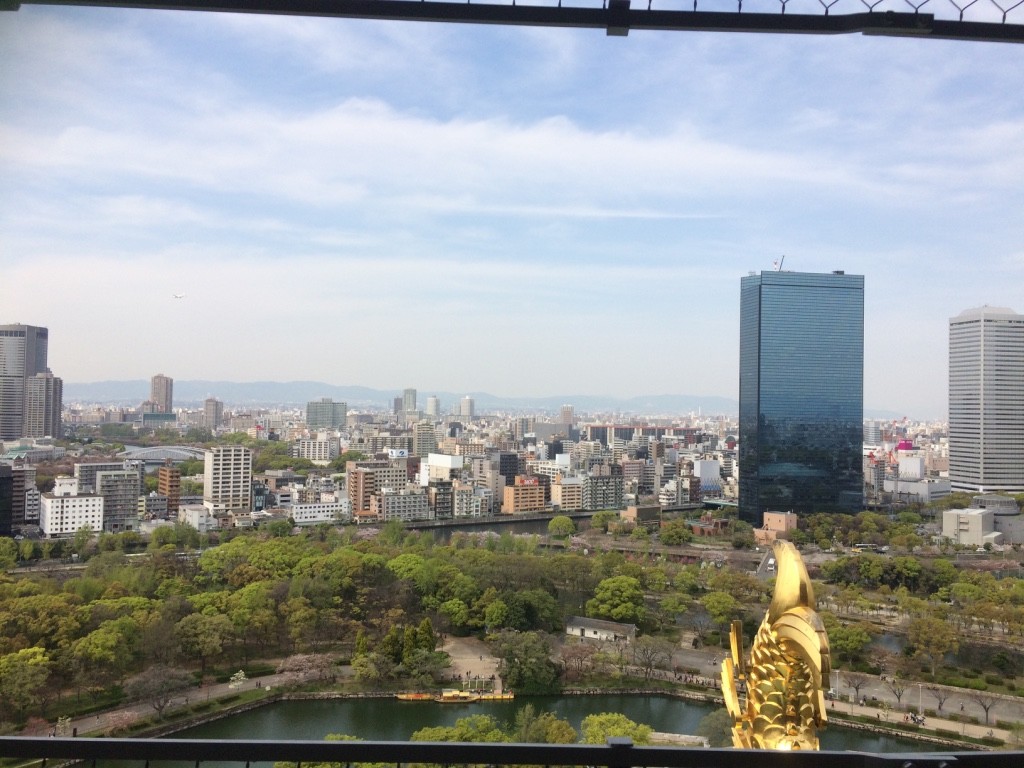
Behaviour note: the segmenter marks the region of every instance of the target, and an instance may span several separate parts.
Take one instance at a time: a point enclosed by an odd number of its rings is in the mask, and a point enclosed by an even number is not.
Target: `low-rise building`
[[[792,512],[769,511],[764,513],[762,527],[754,531],[755,542],[760,546],[769,545],[778,539],[788,539],[791,532],[797,529],[798,516]]]
[[[41,495],[40,517],[39,524],[45,538],[71,537],[80,529],[87,528],[97,533],[103,531],[104,515],[104,498],[97,494],[78,494],[79,483],[76,478],[58,475],[52,492]]]
[[[201,503],[196,503],[186,504],[184,503],[179,506],[177,513],[177,520],[181,523],[189,525],[202,534],[218,528],[218,521],[210,509]]]
[[[351,520],[351,505],[347,499],[335,501],[327,501],[292,504],[288,511],[295,525],[300,527],[324,524],[341,524]]]
[[[986,494],[973,497],[970,508],[945,510],[943,514],[942,536],[958,544],[977,547],[989,544],[1007,544],[1024,543],[1024,518],[1015,500],[1011,497],[998,494]]]
[[[632,624],[626,624],[585,617],[574,616],[568,618],[566,624],[566,635],[604,642],[619,642],[632,643],[636,637],[637,627]]]

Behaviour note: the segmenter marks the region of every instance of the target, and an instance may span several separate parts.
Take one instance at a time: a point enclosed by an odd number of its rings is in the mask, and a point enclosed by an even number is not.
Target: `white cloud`
[[[560,390],[631,392],[638,381],[659,382],[657,389],[735,395],[737,278],[786,253],[793,269],[845,269],[869,276],[869,394],[938,411],[944,399],[944,316],[972,303],[1009,303],[1021,265],[1019,216],[1024,158],[1024,113],[1012,98],[1019,71],[1014,47],[843,37],[829,39],[633,32],[627,39],[608,39],[598,30],[519,29],[218,15],[26,8],[0,18],[0,251],[4,312],[52,326],[55,367],[70,380],[140,375],[177,364],[179,377],[251,378],[266,375],[268,348],[282,377],[323,378],[389,386],[418,372],[450,388],[540,392],[531,364],[509,359],[495,338],[518,340]],[[886,368],[896,358],[933,372],[913,382],[895,381]],[[592,355],[627,354],[630,365],[591,377]],[[910,352],[887,329],[902,316],[913,316]],[[402,354],[383,361],[373,345],[381,339],[404,339]],[[188,301],[163,300],[185,290]]]

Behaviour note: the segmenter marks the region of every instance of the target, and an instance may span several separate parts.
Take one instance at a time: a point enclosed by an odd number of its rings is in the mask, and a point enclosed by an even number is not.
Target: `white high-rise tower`
[[[965,311],[949,320],[949,424],[950,482],[953,490],[981,493],[997,491],[1024,493],[1024,316],[1009,309],[986,306]]]

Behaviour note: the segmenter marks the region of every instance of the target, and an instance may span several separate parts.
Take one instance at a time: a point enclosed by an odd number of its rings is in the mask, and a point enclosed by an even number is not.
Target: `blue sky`
[[[49,326],[51,367],[67,381],[144,378],[160,371],[179,379],[311,379],[343,384],[516,395],[685,393],[737,397],[739,279],[785,255],[787,270],[855,272],[866,276],[865,406],[937,418],[946,414],[947,320],[965,308],[986,304],[1024,309],[1024,46],[903,39],[634,32],[622,39],[591,31],[28,6],[0,16],[0,320]]]

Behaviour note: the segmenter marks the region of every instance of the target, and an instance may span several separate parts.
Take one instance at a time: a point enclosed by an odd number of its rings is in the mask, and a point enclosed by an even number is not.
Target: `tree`
[[[44,649],[39,647],[30,647],[0,657],[0,700],[11,715],[22,716],[26,709],[39,701],[42,688],[49,676],[50,661]]]
[[[548,532],[552,537],[563,538],[570,536],[576,532],[576,527],[572,519],[567,516],[561,515],[552,518],[548,524]]]
[[[659,531],[659,538],[662,543],[667,545],[674,546],[683,544],[692,541],[693,537],[692,531],[687,523],[684,519],[676,519],[663,522]]]
[[[550,693],[557,689],[558,677],[558,670],[551,658],[551,649],[546,637],[538,633],[504,630],[494,639],[493,646],[495,654],[499,659],[498,671],[504,686],[520,693],[527,694]]]
[[[0,537],[0,571],[5,571],[13,569],[16,565],[18,560],[18,548],[14,540],[8,537]]]
[[[578,739],[578,735],[575,730],[566,720],[561,719],[549,712],[538,714],[532,704],[527,704],[516,712],[511,732],[511,740],[517,743],[537,743],[566,744],[575,743]]]
[[[731,595],[725,592],[715,591],[703,596],[700,601],[713,621],[723,629],[735,618],[739,615],[742,605]]]
[[[985,716],[985,724],[988,725],[989,723],[990,710],[999,702],[999,698],[991,694],[980,692],[973,692],[968,694],[968,698],[978,704],[984,710]]]
[[[936,699],[937,703],[937,711],[942,712],[945,701],[951,696],[952,692],[951,690],[942,686],[934,685],[925,686],[925,690],[929,692],[930,696]]]
[[[574,678],[581,678],[591,669],[594,657],[598,652],[597,647],[578,638],[571,638],[563,644],[560,652],[561,658],[568,675]]]
[[[423,728],[414,732],[411,737],[411,741],[487,743],[498,743],[507,742],[508,738],[496,721],[493,717],[484,715],[474,715],[469,717],[459,719],[454,726],[440,726]]]
[[[626,623],[641,623],[645,615],[643,602],[644,596],[639,579],[628,576],[617,576],[604,579],[596,586],[594,598],[586,603],[586,612],[588,616]]]
[[[694,734],[708,739],[708,746],[712,748],[733,747],[732,735],[733,720],[726,709],[716,709],[701,719]]]
[[[357,681],[373,683],[380,683],[394,676],[396,665],[388,656],[372,652],[357,657],[352,660],[351,666]]]
[[[668,665],[671,660],[673,647],[672,643],[662,638],[645,635],[636,639],[632,646],[634,663],[641,668],[644,674],[645,680],[649,680],[655,669],[662,665]]]
[[[841,678],[843,683],[854,691],[854,701],[861,699],[860,690],[870,682],[871,676],[859,672],[847,671],[842,673]]]
[[[607,533],[611,525],[619,519],[618,512],[607,510],[596,512],[590,519],[590,523],[591,527]]]
[[[318,679],[324,679],[330,676],[333,665],[331,657],[325,654],[295,654],[282,660],[275,669],[278,674],[285,674],[297,680],[302,680],[315,674]]]
[[[221,614],[213,615],[194,613],[184,617],[176,624],[175,631],[181,652],[186,658],[199,659],[201,664],[201,674],[205,675],[206,664],[208,659],[221,653],[225,643],[232,633],[232,624],[228,617]]]
[[[581,723],[582,743],[587,744],[606,744],[608,739],[612,737],[630,737],[635,745],[645,745],[649,743],[652,727],[636,723],[623,715],[618,713],[602,713],[587,716]]]
[[[898,705],[901,704],[902,698],[907,689],[907,684],[906,682],[895,677],[891,677],[887,678],[883,677],[883,682],[886,689],[889,690],[896,699]]]
[[[957,634],[947,622],[934,617],[926,616],[912,619],[908,627],[908,641],[914,651],[914,656],[926,660],[930,665],[932,676],[936,674],[937,667],[948,652],[956,651],[958,647],[958,641]]]
[[[196,683],[193,675],[186,670],[157,663],[141,673],[128,679],[124,688],[125,695],[131,700],[146,701],[156,711],[158,718],[162,719],[164,710],[175,696],[191,688]]]

